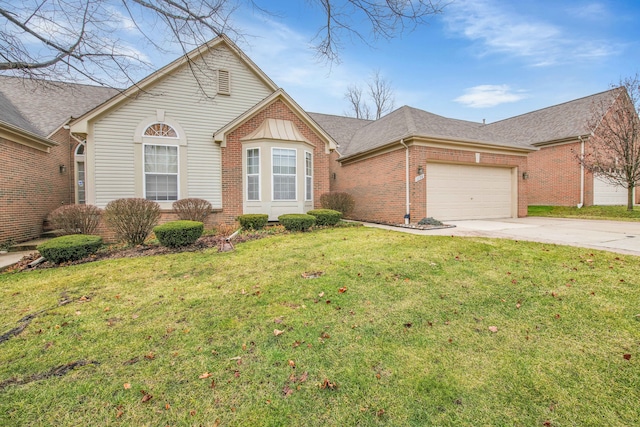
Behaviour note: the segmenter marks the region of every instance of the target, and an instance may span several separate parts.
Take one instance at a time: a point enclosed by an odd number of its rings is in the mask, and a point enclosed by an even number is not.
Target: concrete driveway
[[[491,220],[446,221],[446,223],[457,227],[448,229],[430,230],[414,230],[397,227],[389,227],[399,231],[407,231],[414,234],[431,235],[476,236],[540,242],[566,245],[597,249],[640,256],[640,222],[546,218],[538,217]]]

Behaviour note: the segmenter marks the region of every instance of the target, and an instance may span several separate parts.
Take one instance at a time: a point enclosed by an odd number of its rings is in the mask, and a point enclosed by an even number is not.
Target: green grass
[[[640,220],[640,208],[636,207],[633,211],[628,211],[626,206],[587,206],[582,208],[561,206],[528,206],[528,216],[570,218],[595,219],[630,221],[636,221]]]
[[[183,425],[260,426],[435,425],[550,426],[636,426],[640,417],[640,319],[640,265],[637,258],[586,249],[504,240],[417,236],[367,228],[343,228],[271,237],[238,245],[233,253],[205,252],[99,262],[58,269],[0,275],[0,334],[16,327],[23,316],[40,312],[20,334],[0,344],[0,426],[54,425],[148,426]],[[15,384],[79,359],[91,363],[60,375],[20,384]],[[303,279],[302,272],[324,272],[318,279]],[[142,391],[154,397],[144,403]],[[73,301],[58,307],[59,300]]]

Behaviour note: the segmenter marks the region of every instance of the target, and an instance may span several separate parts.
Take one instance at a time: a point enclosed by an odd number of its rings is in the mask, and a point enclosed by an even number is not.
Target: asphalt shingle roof
[[[308,114],[331,135],[340,146],[339,152],[343,158],[367,152],[412,137],[436,138],[461,142],[473,142],[520,149],[534,149],[535,144],[577,137],[588,134],[587,121],[594,113],[594,106],[612,102],[619,93],[619,88],[611,90],[488,124],[452,119],[407,106],[402,107],[375,121],[312,113]]]
[[[40,80],[32,80],[0,75],[0,120],[28,131],[42,137],[48,136],[71,117],[77,117],[118,93],[116,89],[80,84],[57,82],[47,83]]]

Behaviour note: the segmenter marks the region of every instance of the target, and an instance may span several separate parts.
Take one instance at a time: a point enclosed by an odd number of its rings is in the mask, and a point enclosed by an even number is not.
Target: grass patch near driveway
[[[237,245],[233,253],[209,251],[107,261],[25,273],[0,275],[0,335],[24,325],[23,329],[0,343],[0,425],[128,425],[312,426],[539,425],[634,425],[640,417],[640,291],[639,258],[586,249],[507,240],[412,235],[369,228],[345,228],[276,236]]]
[[[640,207],[635,207],[633,211],[629,212],[625,206],[586,206],[579,209],[577,207],[555,206],[528,206],[528,216],[567,218],[594,219],[626,221],[640,221]]]

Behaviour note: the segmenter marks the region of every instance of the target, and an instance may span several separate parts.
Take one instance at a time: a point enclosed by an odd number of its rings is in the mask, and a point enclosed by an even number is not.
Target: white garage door
[[[594,176],[594,205],[627,205],[627,189],[623,187],[613,185]]]
[[[427,216],[442,220],[505,218],[512,217],[514,203],[511,168],[485,167],[478,166],[431,163],[427,165]]]

